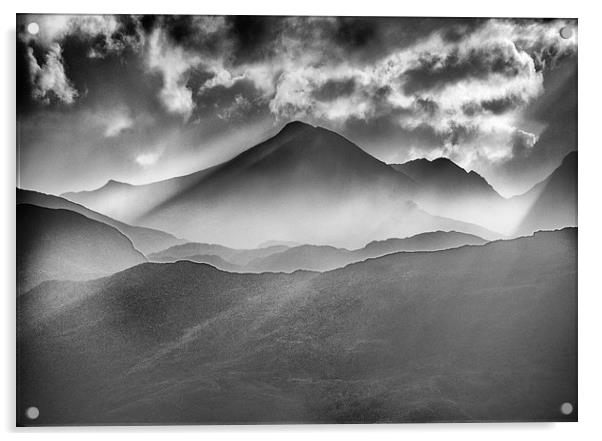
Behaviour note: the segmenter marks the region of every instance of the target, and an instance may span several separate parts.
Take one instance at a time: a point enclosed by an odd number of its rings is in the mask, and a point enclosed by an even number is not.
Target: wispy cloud
[[[65,70],[62,61],[61,48],[58,43],[53,43],[49,48],[46,54],[44,63],[41,67],[34,56],[31,48],[28,49],[28,58],[30,71],[31,81],[34,86],[33,90],[33,94],[35,98],[47,103],[54,98],[64,103],[69,104],[73,103],[78,94],[65,74]]]

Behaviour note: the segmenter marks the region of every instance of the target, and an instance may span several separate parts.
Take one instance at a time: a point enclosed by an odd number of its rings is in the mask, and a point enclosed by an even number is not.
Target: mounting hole
[[[565,26],[560,29],[560,36],[564,39],[569,39],[571,38],[573,34],[573,30],[569,26]]]
[[[38,418],[40,413],[38,408],[33,406],[26,409],[25,414],[28,419],[34,420]]]
[[[27,31],[31,34],[34,35],[38,34],[39,30],[39,25],[35,22],[30,22],[27,27]]]
[[[572,414],[573,410],[573,406],[570,402],[566,402],[562,404],[560,408],[562,414],[564,415],[568,415]]]

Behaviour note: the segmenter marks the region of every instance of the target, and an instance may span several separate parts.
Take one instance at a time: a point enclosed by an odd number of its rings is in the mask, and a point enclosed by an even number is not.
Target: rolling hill
[[[374,241],[359,249],[351,250],[326,246],[307,245],[295,247],[261,258],[255,259],[242,269],[246,271],[277,271],[290,272],[302,269],[304,270],[327,271],[370,258],[377,257],[392,253],[404,251],[429,251],[440,250],[468,245],[482,245],[488,241],[476,236],[455,232],[436,231],[436,232],[423,233],[407,238],[393,238],[380,241]]]
[[[86,217],[106,224],[114,227],[128,237],[132,242],[134,247],[146,255],[179,244],[185,243],[185,241],[165,232],[153,229],[129,225],[93,211],[81,205],[57,196],[42,193],[28,190],[17,189],[16,198],[17,204],[29,204],[52,209],[64,209],[81,214]]]
[[[18,415],[33,402],[42,410],[38,419],[24,424],[70,424],[328,422],[522,421],[577,421],[577,296],[577,229],[569,228],[522,238],[432,252],[394,253],[324,273],[311,272],[247,274],[226,273],[208,265],[189,262],[142,264],[102,279],[86,282],[46,282],[18,298]],[[571,401],[576,409],[570,416],[560,414],[560,403]]]
[[[146,261],[144,256],[134,248],[130,240],[115,228],[68,210],[58,209],[50,209],[27,204],[19,204],[16,209],[17,213],[17,277],[18,295],[23,293],[45,280],[56,279],[83,280],[95,278],[113,273]]]
[[[264,248],[248,249],[235,249],[216,244],[196,243],[192,242],[174,246],[153,254],[149,255],[149,260],[156,262],[172,262],[180,260],[192,260],[190,256],[207,255],[214,255],[234,266],[243,266],[256,259],[266,257],[272,254],[281,252],[289,248],[283,245],[268,246]],[[221,269],[227,269],[217,265]]]

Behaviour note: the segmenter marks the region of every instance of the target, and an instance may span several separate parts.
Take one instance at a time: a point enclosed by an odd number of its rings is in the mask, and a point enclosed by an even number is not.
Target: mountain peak
[[[123,182],[112,179],[109,179],[103,187],[116,186],[131,186],[133,185]]]
[[[429,162],[434,166],[440,169],[459,169],[463,171],[466,171],[463,169],[458,165],[450,159],[446,157],[438,157]]]
[[[279,134],[296,134],[302,131],[309,129],[315,129],[316,127],[309,124],[301,121],[296,120],[287,123],[280,131]]]
[[[569,152],[563,159],[561,166],[567,166],[576,167],[577,160],[578,156],[577,150],[576,150]]]

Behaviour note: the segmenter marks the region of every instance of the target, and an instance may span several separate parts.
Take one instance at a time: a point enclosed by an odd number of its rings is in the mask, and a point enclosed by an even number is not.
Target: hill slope
[[[327,271],[370,258],[377,257],[392,253],[404,251],[429,251],[447,249],[467,245],[481,245],[488,242],[480,237],[464,233],[438,231],[425,233],[402,239],[395,238],[371,242],[361,249],[350,250],[326,246],[306,245],[292,248],[261,258],[257,258],[243,268],[247,271],[277,271],[290,272],[302,269],[304,270]]]
[[[128,237],[133,243],[135,248],[145,254],[159,251],[172,246],[184,243],[185,241],[165,232],[153,229],[129,225],[106,216],[91,210],[83,206],[60,197],[28,190],[17,189],[16,200],[18,205],[24,203],[52,209],[64,209],[81,214],[86,217],[106,224],[114,227]]]
[[[232,265],[239,266],[243,266],[255,259],[266,257],[272,254],[281,252],[289,248],[283,245],[269,246],[264,248],[250,249],[235,249],[216,244],[210,244],[189,242],[181,245],[174,246],[153,254],[149,255],[149,260],[156,262],[172,262],[180,260],[192,260],[190,256],[208,255],[212,255],[216,256]],[[225,268],[218,265],[214,265],[222,269],[229,270],[229,268]]]
[[[418,185],[415,199],[418,204],[430,213],[480,225],[492,230],[508,234],[508,219],[504,215],[505,201],[482,176],[473,171],[468,172],[449,159],[441,157],[431,161],[426,159],[417,159],[401,164],[390,164],[395,169],[412,178]]]
[[[54,279],[89,279],[116,272],[145,261],[144,256],[134,248],[130,240],[114,228],[71,211],[50,209],[27,204],[18,204],[17,209],[17,269],[18,292],[23,293],[45,280]]]
[[[351,422],[451,421],[577,420],[577,411],[569,416],[560,415],[559,404],[570,400],[577,410],[576,333],[577,316],[576,287],[576,229],[566,229],[513,240],[439,251],[390,254],[326,273],[297,272],[292,274],[229,274],[206,265],[183,262],[168,264],[143,264],[103,279],[87,282],[46,282],[18,299],[19,334],[18,415],[33,402],[42,410],[39,419],[26,424],[139,423]]]
[[[512,199],[512,203],[516,203],[526,207],[524,217],[515,230],[515,234],[529,234],[538,229],[552,229],[577,225],[577,169],[578,153],[574,151],[566,156],[559,167],[547,178],[522,195]]]

